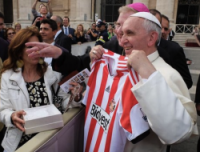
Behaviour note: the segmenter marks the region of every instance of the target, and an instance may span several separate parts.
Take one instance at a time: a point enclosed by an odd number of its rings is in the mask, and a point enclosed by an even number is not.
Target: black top
[[[97,37],[93,37],[93,36],[90,32],[89,34],[92,41],[96,41],[98,36],[98,31],[94,30],[91,31],[96,34],[97,34]]]
[[[35,107],[46,105],[49,105],[49,101],[48,96],[46,89],[46,86],[44,81],[44,77],[43,77],[38,80],[34,82],[26,82],[26,84],[27,90],[29,94],[30,104],[30,108]],[[26,143],[28,141],[33,137],[37,134],[36,133],[34,134],[27,135],[23,133],[21,140],[18,146],[19,147]]]

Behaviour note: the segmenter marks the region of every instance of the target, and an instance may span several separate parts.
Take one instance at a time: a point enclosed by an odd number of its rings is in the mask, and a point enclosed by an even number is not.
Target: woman
[[[35,135],[26,135],[22,132],[26,131],[23,127],[24,121],[21,117],[26,114],[22,109],[46,105],[53,103],[53,98],[51,90],[53,85],[53,89],[57,90],[57,85],[60,80],[61,76],[59,73],[52,71],[51,67],[48,67],[46,63],[40,58],[29,58],[26,51],[29,48],[25,46],[25,42],[42,42],[42,38],[36,28],[27,28],[19,31],[16,36],[12,41],[9,48],[9,55],[8,59],[4,63],[3,68],[1,73],[2,75],[1,81],[0,100],[0,120],[6,125],[7,129],[2,145],[6,151],[14,151],[34,136]],[[58,96],[63,98],[64,101],[69,95],[66,94],[60,89]]]
[[[74,34],[76,39],[77,44],[81,44],[85,42],[86,42],[86,40],[84,36],[84,28],[82,24],[79,24],[77,27],[77,28]]]
[[[16,34],[20,29],[21,31],[21,24],[17,22],[16,24],[15,22],[14,28],[15,26],[15,30]]]
[[[108,31],[108,37],[109,41],[114,35],[114,31],[113,28],[109,28]]]
[[[7,28],[5,33],[6,35],[5,36],[8,43],[10,44],[11,41],[14,37],[16,33],[14,28],[10,27],[8,28]]]

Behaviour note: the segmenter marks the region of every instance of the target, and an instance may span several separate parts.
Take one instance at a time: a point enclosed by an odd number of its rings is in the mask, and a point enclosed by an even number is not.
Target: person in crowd
[[[86,31],[85,36],[86,42],[88,42],[92,41],[91,38],[91,28],[88,28],[87,33]]]
[[[196,41],[196,42],[200,47],[200,35],[199,34],[197,35],[198,34],[194,35],[194,37]]]
[[[26,114],[22,109],[36,107],[51,104],[56,104],[53,99],[52,90],[52,86],[56,91],[58,87],[58,83],[61,79],[61,74],[52,70],[52,68],[47,65],[41,57],[33,58],[29,58],[26,51],[29,47],[26,46],[25,43],[30,42],[42,42],[42,38],[37,29],[35,28],[26,28],[18,32],[16,36],[12,41],[9,48],[9,55],[8,59],[4,63],[3,68],[1,72],[1,79],[0,102],[0,121],[6,125],[7,129],[7,133],[4,137],[2,145],[5,151],[14,151],[25,143],[32,138],[36,134],[26,135],[24,133],[25,130],[23,126],[25,122],[21,117]],[[62,91],[62,89],[59,89],[58,96],[63,98],[63,102],[67,105],[63,108],[63,112],[68,105],[71,94],[67,94]],[[73,100],[70,102],[73,103],[71,107],[75,107],[82,105],[76,103],[78,102]],[[71,92],[76,88],[74,87],[70,88]],[[13,142],[13,136],[15,136],[15,140]],[[81,99],[79,97],[79,102]],[[76,86],[76,84],[73,85]]]
[[[40,21],[47,18],[49,19],[53,14],[52,15],[51,0],[49,0],[47,4],[48,6],[48,7],[42,3],[40,4],[39,8],[39,12],[36,11],[36,7],[37,3],[39,0],[35,0],[35,2],[33,4],[32,9],[32,13],[34,17],[32,24],[33,25],[38,27],[39,30],[40,26]],[[49,8],[49,11],[48,13],[48,9]]]
[[[196,87],[195,101],[196,105],[197,113],[199,117],[200,115],[200,74],[198,80]],[[197,145],[197,152],[200,152],[200,137],[199,137]]]
[[[2,62],[8,58],[8,44],[4,39],[0,37],[0,72],[3,66],[3,63]],[[0,123],[0,143],[2,143],[3,138],[6,131],[6,129],[5,125],[1,122]],[[2,146],[0,144],[0,152],[3,152],[4,151]]]
[[[173,28],[168,29],[170,30],[170,32],[168,36],[168,40],[172,41],[173,37],[174,39],[175,33],[172,29]]]
[[[53,69],[61,73],[65,76],[69,75],[71,72],[75,71],[75,70],[80,72],[81,71],[86,68],[89,70],[90,70],[90,58],[89,54],[85,54],[81,56],[75,56],[73,55],[67,50],[62,47],[61,47],[55,43],[52,43],[56,32],[57,26],[56,22],[50,19],[46,19],[42,21],[42,24],[44,25],[41,26],[40,31],[41,34],[44,42],[47,42],[45,43],[38,43],[34,42],[25,44],[28,46],[32,46],[33,47],[27,50],[27,51],[30,57],[34,58],[35,57],[46,57],[53,58],[52,63],[51,65]],[[40,50],[40,54],[34,52],[38,51],[36,50]]]
[[[42,58],[36,58],[32,59],[27,56],[26,50],[29,48],[25,46],[25,43],[30,42],[42,42],[42,38],[39,33],[35,28],[27,28],[20,31],[13,39],[10,44],[9,51],[9,55],[8,59],[4,63],[3,68],[1,72],[1,79],[0,102],[0,120],[6,125],[7,129],[7,133],[3,140],[2,145],[6,151],[14,151],[34,136],[35,135],[26,135],[23,133],[25,130],[23,126],[24,121],[21,116],[25,115],[24,108],[30,108],[45,105],[52,104],[52,95],[50,90],[52,85],[56,86],[62,76],[58,73],[53,71],[47,65]],[[39,94],[39,96],[35,96],[35,94]],[[13,137],[16,139],[13,142]]]
[[[75,31],[74,35],[76,39],[77,44],[81,44],[85,42],[86,42],[84,30],[84,28],[82,24],[78,24],[80,25],[77,25],[77,27]]]
[[[55,21],[56,21],[57,25],[57,32],[54,38],[55,43],[60,46],[66,49],[71,53],[71,39],[67,36],[66,36],[62,30],[63,24],[63,19],[59,16],[52,16],[51,19]]]
[[[140,76],[140,80],[131,90],[140,105],[143,112],[146,115],[151,131],[149,135],[141,141],[135,144],[128,141],[125,148],[125,152],[151,151],[164,152],[166,151],[167,144],[172,144],[180,142],[188,138],[193,134],[198,134],[196,123],[196,116],[194,103],[191,101],[188,90],[183,80],[180,76],[177,71],[167,64],[164,61],[159,55],[156,47],[161,37],[161,25],[157,18],[151,14],[146,12],[140,12],[132,15],[123,23],[122,30],[123,33],[120,42],[125,51],[125,55],[129,58],[127,64],[129,68],[133,68]],[[96,46],[90,51],[91,58],[98,59],[99,54],[96,53],[100,46]],[[159,93],[159,96],[155,95]],[[159,121],[164,120],[166,121]]]
[[[123,6],[118,9],[119,15],[118,19],[115,24],[115,36],[113,36],[112,40],[109,41],[104,44],[103,47],[121,55],[125,53],[122,52],[124,52],[122,47],[120,45],[120,41],[122,34],[121,28],[125,20],[132,14],[138,12],[149,12],[148,8],[142,3],[132,3],[134,4],[130,4],[126,6]]]
[[[88,31],[87,33],[90,35],[91,41],[96,41],[96,40],[98,36],[98,31],[96,29],[96,23],[92,23],[91,27]]]
[[[5,36],[8,43],[9,45],[11,41],[14,37],[16,33],[14,28],[10,27],[6,29],[6,36]]]
[[[98,39],[96,41],[95,45],[102,45],[106,42],[108,41],[108,35],[107,30],[106,23],[102,21],[99,21],[96,25],[99,29],[100,33],[99,31]]]
[[[3,63],[8,57],[8,44],[9,46],[8,41],[7,43],[5,39],[4,41],[4,39],[0,37],[0,47],[1,45],[0,50],[0,57]]]
[[[192,32],[192,35],[199,35],[199,26],[195,26]]]
[[[32,6],[32,13],[34,17],[43,17],[44,16],[50,18],[53,14],[51,6],[51,0],[48,0],[48,4],[47,2],[48,8],[47,7],[47,6],[41,3],[39,7],[39,12],[36,11],[36,6],[39,1],[40,0],[35,0]],[[49,13],[48,11],[49,9]]]
[[[21,24],[17,22],[18,23],[15,23],[14,27],[16,34],[20,29],[21,31]]]
[[[109,28],[108,31],[108,37],[109,41],[114,35],[114,31],[113,28]]]
[[[4,17],[3,13],[0,12],[0,38],[6,39],[5,38],[5,34],[4,21]]]
[[[70,21],[69,17],[65,16],[63,19],[63,28],[62,29],[65,35],[66,35],[71,39],[72,43],[72,44],[76,44],[76,39],[74,35],[75,31],[74,29],[70,27]]]
[[[157,18],[160,22],[162,26],[162,38],[158,47],[158,50],[159,54],[165,61],[166,62],[179,72],[182,77],[188,88],[188,89],[192,87],[193,82],[192,81],[191,75],[189,71],[189,69],[186,63],[186,58],[182,47],[177,43],[173,41],[167,41],[166,39],[168,35],[168,32],[167,33],[166,30],[168,31],[169,30],[169,19],[165,15],[161,15],[161,14],[159,11],[155,10],[150,10],[150,11],[153,15],[157,17]]]

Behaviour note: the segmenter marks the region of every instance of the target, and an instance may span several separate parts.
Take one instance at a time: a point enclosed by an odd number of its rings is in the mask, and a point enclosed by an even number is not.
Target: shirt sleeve
[[[184,86],[187,90],[186,86],[181,84],[184,83],[180,76],[181,75],[172,75],[170,78],[166,79],[157,71],[154,75],[149,78],[145,83],[141,81],[134,86],[133,85],[132,91],[140,105],[143,111],[147,115],[148,122],[151,128],[157,135],[161,141],[165,144],[171,144],[180,142],[190,137],[196,127],[196,115],[194,103],[189,99],[191,98],[186,96],[187,93],[183,94],[184,91],[182,91]]]
[[[34,9],[32,9],[32,13],[34,17],[39,16],[41,16],[41,14]]]
[[[13,112],[13,107],[10,101],[9,100],[8,85],[8,77],[4,74],[3,73],[1,80],[0,98],[0,121],[4,123],[6,126],[7,127],[16,127],[12,124],[11,120],[11,116],[14,111]]]

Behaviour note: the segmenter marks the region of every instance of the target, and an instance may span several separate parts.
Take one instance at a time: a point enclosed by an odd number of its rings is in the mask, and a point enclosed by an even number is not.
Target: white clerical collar
[[[62,30],[58,30],[60,31],[57,31],[56,36],[55,34],[54,41],[56,39],[58,35],[62,32]]]
[[[147,56],[150,62],[152,62],[156,60],[159,56],[157,49],[156,51],[151,54]]]

